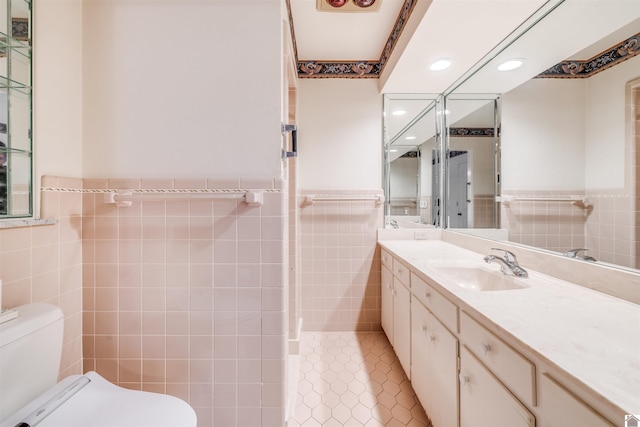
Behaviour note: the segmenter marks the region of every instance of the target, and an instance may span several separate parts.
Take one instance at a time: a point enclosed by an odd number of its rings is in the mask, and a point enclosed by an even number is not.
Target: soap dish
[[[13,309],[5,309],[1,311],[0,312],[0,324],[1,324],[14,319],[18,317],[18,311]]]

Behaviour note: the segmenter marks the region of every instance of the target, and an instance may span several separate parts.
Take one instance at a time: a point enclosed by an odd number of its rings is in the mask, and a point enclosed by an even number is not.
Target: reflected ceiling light
[[[452,65],[453,61],[450,59],[443,58],[435,61],[429,67],[431,71],[440,71],[444,70],[448,68]]]
[[[510,59],[498,65],[497,69],[500,71],[509,71],[514,70],[522,66],[525,60],[521,59]]]
[[[404,110],[396,110],[392,112],[392,115],[395,116],[400,116],[406,114],[406,111]]]

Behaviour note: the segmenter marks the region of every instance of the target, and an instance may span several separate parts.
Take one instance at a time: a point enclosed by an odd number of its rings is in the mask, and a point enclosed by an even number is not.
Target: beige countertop
[[[437,282],[444,294],[463,310],[480,315],[496,331],[502,332],[517,339],[520,344],[557,368],[570,379],[583,385],[626,414],[640,414],[640,306],[578,285],[533,271],[522,265],[529,273],[529,288],[503,291],[482,291],[466,289],[449,280],[431,266],[436,261],[458,261],[482,264],[484,255],[438,240],[379,240],[379,244],[395,256],[411,266],[413,271],[424,279]]]

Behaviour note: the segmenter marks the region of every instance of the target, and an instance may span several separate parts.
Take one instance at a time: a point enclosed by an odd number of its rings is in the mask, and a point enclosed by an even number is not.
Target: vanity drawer
[[[410,277],[411,273],[409,267],[404,264],[397,259],[393,258],[393,269],[392,271],[394,276],[398,279],[408,288],[410,288]]]
[[[535,365],[473,319],[465,312],[460,313],[460,334],[461,340],[508,388],[526,404],[536,406],[535,379]]]
[[[384,249],[382,249],[381,252],[381,261],[382,265],[389,269],[391,272],[393,269],[393,258],[391,254],[392,253],[390,253]]]
[[[411,273],[411,287],[413,295],[417,298],[452,332],[458,333],[458,317],[457,306],[447,299],[441,294],[414,273]]]

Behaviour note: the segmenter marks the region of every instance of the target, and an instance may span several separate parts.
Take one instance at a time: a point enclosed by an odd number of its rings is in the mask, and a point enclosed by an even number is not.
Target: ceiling
[[[379,11],[349,12],[318,11],[316,7],[317,0],[288,0],[289,10],[294,34],[299,76],[313,78],[377,78],[381,93],[442,93],[528,18],[544,5],[558,2],[543,0],[379,0]],[[612,4],[624,4],[627,10],[637,8],[639,13],[638,0],[566,0],[562,7],[592,7],[612,9]],[[579,35],[588,27],[581,18],[562,23],[561,37],[573,32]],[[447,70],[436,72],[428,70],[429,65],[438,58],[451,58],[454,64]],[[557,44],[555,29],[544,42],[538,41],[539,51],[545,51]],[[559,59],[553,56],[548,60],[562,60],[591,44],[592,40]],[[594,24],[589,30],[595,30],[598,14],[593,14]],[[581,11],[569,16],[581,16]]]

